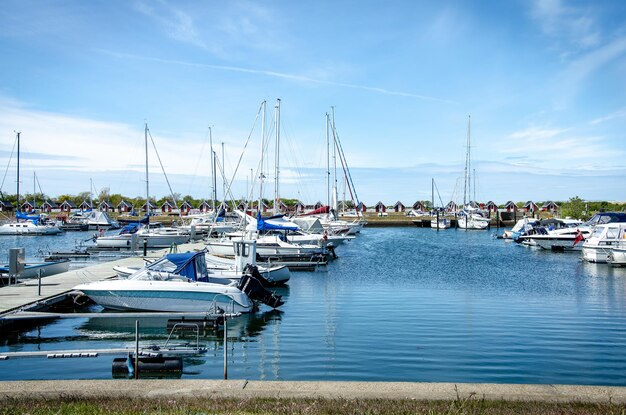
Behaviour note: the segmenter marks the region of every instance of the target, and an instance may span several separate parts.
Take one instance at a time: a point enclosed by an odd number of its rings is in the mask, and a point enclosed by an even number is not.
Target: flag
[[[584,240],[584,238],[583,233],[579,230],[577,230],[577,232],[576,236],[574,240],[573,246],[574,246],[578,243]]]

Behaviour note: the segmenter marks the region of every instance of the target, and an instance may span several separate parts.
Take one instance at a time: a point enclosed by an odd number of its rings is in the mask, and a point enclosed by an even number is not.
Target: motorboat
[[[265,236],[256,239],[257,244],[256,248],[258,253],[261,257],[274,256],[295,256],[308,255],[312,256],[319,255],[325,255],[327,252],[327,248],[319,245],[298,245],[283,240],[278,236]],[[206,244],[207,251],[212,254],[220,256],[234,257],[235,253],[234,240],[228,239],[222,239],[218,240],[209,240]]]
[[[551,230],[544,229],[542,233],[531,235],[520,236],[519,241],[529,241],[544,249],[558,251],[582,251],[583,241],[590,237],[595,226],[603,224],[626,222],[626,213],[620,212],[601,212],[594,215],[591,219],[584,223],[579,225],[572,224],[562,228]]]
[[[259,265],[256,261],[256,241],[252,240],[234,241],[236,254],[235,259],[216,256],[205,252],[205,260],[210,277],[221,278],[226,278],[231,280],[238,281],[245,275],[249,274],[254,276],[266,287],[270,286],[283,285],[290,279],[291,275],[289,270],[286,266],[278,265]],[[127,278],[132,274],[138,271],[141,268],[131,267],[116,266],[112,268],[120,278]]]
[[[80,291],[98,304],[109,309],[172,312],[201,312],[214,313],[220,310],[229,313],[247,313],[253,311],[259,302],[275,308],[283,304],[281,297],[265,289],[258,280],[248,274],[237,283],[227,279],[211,277],[207,270],[204,251],[201,252],[178,253],[168,254],[133,274],[127,279],[113,279],[78,285],[74,289]]]
[[[533,229],[534,225],[538,223],[538,219],[525,217],[522,219],[518,220],[515,224],[510,230],[508,229],[504,230],[502,237],[504,239],[515,239],[525,233]]]
[[[20,279],[26,279],[51,276],[68,271],[70,266],[70,259],[63,259],[61,260],[38,262],[27,262],[20,264],[17,276]],[[9,264],[0,264],[0,278],[4,278],[9,277],[11,273]]]
[[[607,263],[613,266],[626,266],[626,242],[621,242],[618,246],[614,246],[610,251],[608,256]]]
[[[106,212],[100,211],[91,211],[89,212],[85,212],[84,217],[90,229],[99,229],[103,228],[116,229],[120,229],[120,224],[115,220],[110,217]]]
[[[618,223],[599,224],[595,227],[591,235],[586,239],[582,245],[582,259],[589,262],[600,263],[606,263],[609,261],[611,252],[614,247],[620,247],[622,243],[626,248],[626,223]]]

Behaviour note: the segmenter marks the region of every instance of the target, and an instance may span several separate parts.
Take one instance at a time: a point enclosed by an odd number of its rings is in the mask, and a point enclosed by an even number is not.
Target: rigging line
[[[342,166],[345,161],[345,168],[349,181],[349,185],[351,196],[356,201],[355,208],[360,203],[353,181],[345,156],[343,149],[340,142],[338,134],[334,125],[332,128],[333,132],[333,136],[336,137],[335,144],[337,146],[342,164]],[[352,190],[354,191],[354,195],[352,195]]]
[[[239,168],[246,150],[250,142],[252,136],[255,130],[256,125],[259,119],[260,115],[262,111],[262,104],[257,113],[250,132],[247,138],[233,174],[231,179],[227,187],[227,191],[233,201],[235,199],[232,197],[231,188],[234,181]],[[224,180],[226,180],[225,174],[222,169],[222,175]]]
[[[149,128],[147,128],[148,134],[149,135],[158,160],[163,173],[171,195],[177,209],[178,209],[178,202],[176,197],[171,186],[163,165],[155,143]],[[182,220],[182,215],[179,208],[179,216]],[[147,207],[149,202],[150,201],[147,201]]]
[[[15,147],[17,143],[17,136],[14,141],[13,147],[11,152],[9,160],[6,167],[2,182],[0,186],[0,189],[4,189],[3,188],[6,178],[8,172],[9,166],[12,160],[13,155],[15,150]]]

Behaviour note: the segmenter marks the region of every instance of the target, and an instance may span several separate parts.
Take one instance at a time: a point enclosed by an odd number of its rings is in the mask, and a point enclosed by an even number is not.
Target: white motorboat
[[[22,265],[23,269],[19,270],[18,278],[23,279],[43,277],[54,275],[69,271],[70,259],[63,259],[63,260],[40,262],[27,262]],[[0,265],[0,277],[7,277],[10,273],[10,268],[9,264]]]
[[[440,217],[432,217],[430,224],[432,229],[440,229],[438,230],[445,229],[449,229],[451,226],[451,221],[442,214]]]
[[[100,211],[92,211],[83,213],[83,217],[86,221],[89,226],[89,229],[99,229],[104,228],[115,229],[119,229],[120,225],[117,221],[112,219],[106,212]]]
[[[502,236],[503,239],[512,239],[518,237],[522,234],[532,229],[533,227],[538,221],[537,219],[533,218],[524,217],[524,218],[517,221],[514,226],[510,229],[505,229]]]
[[[327,253],[326,248],[318,245],[297,245],[282,240],[277,236],[266,236],[257,238],[257,253],[261,256],[277,256],[322,255]],[[223,239],[218,240],[211,240],[206,243],[207,251],[212,254],[221,256],[234,257],[235,253],[234,243],[237,240]]]
[[[582,251],[583,241],[590,237],[595,226],[602,224],[626,222],[626,213],[618,212],[602,212],[596,214],[588,221],[578,226],[571,226],[559,229],[549,230],[544,234],[520,236],[519,241],[532,241],[538,246],[544,249],[558,251]]]
[[[607,262],[614,266],[626,266],[626,242],[621,242],[619,245],[612,248],[608,256]]]
[[[108,309],[174,312],[199,312],[214,313],[220,310],[230,313],[246,313],[254,310],[256,300],[275,308],[283,304],[281,298],[263,288],[260,282],[251,276],[247,276],[238,283],[218,278],[211,278],[207,271],[204,252],[169,254],[131,275],[128,279],[118,280],[108,280],[79,285],[73,288],[80,291],[100,305]]]
[[[591,235],[586,239],[582,245],[582,259],[589,262],[600,263],[606,263],[609,261],[611,252],[614,247],[619,247],[621,242],[626,245],[626,223],[610,223],[608,224],[600,224],[595,227]]]

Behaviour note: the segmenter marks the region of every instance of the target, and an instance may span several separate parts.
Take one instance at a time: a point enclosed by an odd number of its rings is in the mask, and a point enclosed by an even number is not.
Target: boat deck
[[[147,256],[135,256],[114,261],[106,262],[83,268],[41,278],[41,295],[39,295],[38,279],[29,279],[14,285],[0,287],[0,320],[5,315],[13,311],[28,308],[36,308],[38,304],[43,306],[55,302],[69,292],[77,285],[84,283],[102,280],[115,276],[114,266],[143,266],[145,258],[158,259],[170,250],[164,249],[153,251],[148,251]],[[192,251],[204,249],[204,245],[200,243],[191,243],[178,246],[178,252]]]

